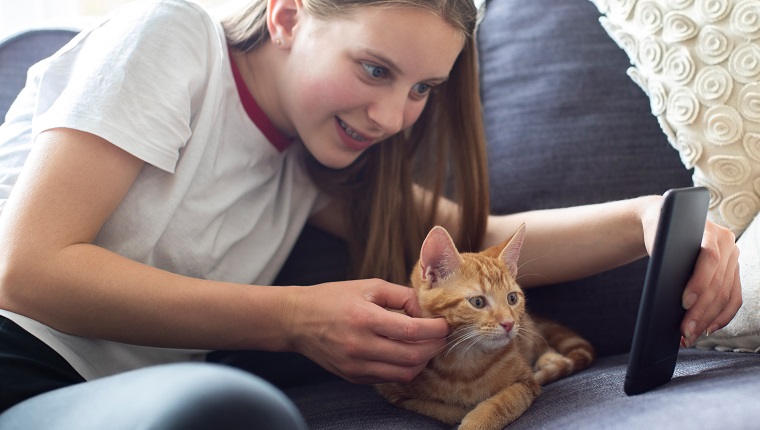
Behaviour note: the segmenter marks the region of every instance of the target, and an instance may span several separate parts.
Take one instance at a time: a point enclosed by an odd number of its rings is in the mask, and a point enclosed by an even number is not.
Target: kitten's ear
[[[463,260],[458,251],[452,239],[446,230],[442,227],[436,225],[428,234],[422,245],[419,263],[421,270],[421,277],[423,281],[428,281],[431,288],[437,286],[439,280],[445,278],[459,267]]]
[[[499,256],[499,257],[506,265],[512,276],[517,276],[518,266],[518,261],[524,238],[526,226],[523,223],[505,246]]]

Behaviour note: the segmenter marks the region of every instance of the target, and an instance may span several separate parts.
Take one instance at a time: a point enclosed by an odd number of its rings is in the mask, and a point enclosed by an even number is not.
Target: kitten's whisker
[[[470,329],[470,327],[466,326],[461,326],[463,327],[459,327],[450,333],[447,337],[451,337],[463,331]]]
[[[466,326],[465,327],[461,327],[455,330],[450,334],[447,337],[447,339],[454,340],[456,340],[470,333],[471,328]]]
[[[546,280],[548,280],[549,279],[545,276],[537,273],[528,273],[524,274],[520,274],[519,276],[515,277],[515,281],[517,281],[521,278],[525,276],[539,276]],[[518,266],[518,273],[521,268],[526,265],[530,263],[538,260],[545,257],[545,255],[544,255],[529,260],[524,262]]]
[[[529,260],[524,262],[518,266],[518,273],[520,269],[527,264],[538,260],[545,257],[547,255],[543,255]]]
[[[473,342],[466,347],[460,354],[460,359],[462,359],[466,354],[469,349],[485,337],[483,335],[479,335],[474,337],[474,342]]]
[[[452,348],[456,347],[456,346],[465,341],[466,341],[471,338],[477,336],[477,333],[473,332],[469,332],[459,337],[451,342],[450,343]]]
[[[469,340],[475,339],[474,340],[474,341],[468,345],[461,351],[459,353],[459,360],[463,359],[466,354],[467,356],[467,351],[471,348],[477,343],[481,341],[484,337],[483,335],[476,332],[473,332],[473,336],[471,336]]]
[[[448,345],[447,348],[446,355],[447,355],[452,351],[459,345],[475,336],[471,335],[470,335],[462,338],[453,343]]]
[[[469,328],[465,326],[464,327],[460,327],[456,329],[447,336],[446,337],[447,340],[446,347],[448,347],[457,342],[462,340],[470,334],[467,330]]]
[[[535,330],[530,330],[523,327],[519,332],[518,330],[518,335],[527,341],[532,344],[532,349],[534,353],[538,353],[542,348],[538,341],[539,338],[546,345],[544,346],[549,346],[548,340],[541,335],[539,331]]]
[[[540,331],[536,330],[532,330],[526,327],[522,327],[521,330],[526,339],[531,340],[539,338],[540,339],[545,343],[548,345],[548,343],[544,337],[540,334]]]
[[[460,335],[453,339],[449,340],[448,345],[452,347],[452,348],[456,346],[458,344],[475,335],[475,333],[473,332],[467,332]]]
[[[516,277],[515,280],[516,281],[517,281],[523,277],[528,276],[538,276],[543,278],[548,281],[548,277],[545,276],[537,273],[525,273],[527,274],[522,274]]]
[[[447,353],[446,351],[446,355],[447,355],[452,351],[459,345],[465,342],[474,338],[476,338],[480,335],[476,332],[472,331],[465,334],[456,340],[451,342],[453,342],[453,343],[448,349]]]

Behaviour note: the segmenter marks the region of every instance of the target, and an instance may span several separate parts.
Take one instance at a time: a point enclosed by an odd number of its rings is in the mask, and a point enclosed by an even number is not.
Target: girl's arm
[[[636,260],[649,254],[653,246],[662,200],[662,196],[646,196],[633,199],[586,206],[525,212],[516,214],[489,217],[484,247],[495,245],[512,236],[522,222],[527,228],[519,263],[519,282],[526,287],[556,283],[577,279],[602,272]],[[683,307],[688,310],[681,325],[685,345],[693,344],[702,332],[712,333],[728,324],[742,305],[738,260],[739,251],[733,234],[730,230],[707,221],[701,249],[694,272],[683,293]],[[450,231],[458,232],[457,206],[446,200],[439,207],[437,222]]]
[[[97,136],[64,128],[40,134],[0,218],[0,256],[1,260],[0,303],[4,308],[47,324],[61,331],[82,336],[155,346],[220,348],[269,343],[277,348],[278,340],[271,334],[283,332],[276,318],[260,318],[260,324],[269,321],[268,330],[244,330],[229,326],[230,318],[245,322],[245,313],[255,308],[256,313],[264,316],[282,312],[285,290],[251,288],[184,277],[138,263],[91,244],[101,227],[124,197],[143,165],[142,161]]]
[[[521,252],[519,278],[521,284],[527,286],[555,283],[580,278],[620,266],[649,254],[653,246],[662,198],[658,196],[649,196],[628,200],[562,209],[536,211],[504,216],[490,216],[485,245],[498,243],[511,235],[523,221],[527,224],[526,238]],[[730,230],[707,221],[701,249],[694,272],[683,293],[683,306],[687,311],[681,326],[685,345],[690,345],[705,331],[711,333],[727,325],[737,312],[742,303],[738,261],[739,251],[733,234]]]
[[[528,287],[556,283],[584,277],[628,263],[646,255],[642,222],[649,224],[657,222],[661,197],[649,196],[635,199],[601,204],[549,210],[532,211],[508,215],[490,215],[482,248],[496,245],[511,237],[523,222],[527,227],[519,264],[521,285]],[[457,204],[447,199],[442,199],[438,206],[436,224],[443,226],[455,237],[459,236],[459,212]],[[425,208],[429,207],[430,193],[417,186],[415,190],[418,204]]]
[[[33,318],[65,333],[150,346],[215,349],[235,348],[301,352],[333,372],[353,381],[369,382],[412,379],[445,344],[448,328],[443,321],[413,318],[384,310],[385,306],[406,310],[413,316],[417,311],[410,289],[375,280],[307,287],[262,287],[189,278],[138,263],[91,244],[101,227],[121,202],[143,165],[142,161],[95,135],[68,129],[54,129],[40,135],[0,217],[0,307]]]
[[[490,216],[484,246],[486,247],[500,243],[511,236],[523,222],[527,225],[526,236],[520,259],[520,283],[527,287],[561,282],[586,277],[630,262],[647,255],[644,237],[644,225],[656,224],[661,200],[660,196],[648,196],[634,199],[600,204],[558,209],[536,211],[500,216]]]

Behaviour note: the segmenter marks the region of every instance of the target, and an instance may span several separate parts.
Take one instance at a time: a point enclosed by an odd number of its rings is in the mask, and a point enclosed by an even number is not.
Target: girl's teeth
[[[362,141],[367,140],[357,134],[349,127],[348,127],[346,123],[339,119],[339,123],[346,133],[354,139],[357,140]]]

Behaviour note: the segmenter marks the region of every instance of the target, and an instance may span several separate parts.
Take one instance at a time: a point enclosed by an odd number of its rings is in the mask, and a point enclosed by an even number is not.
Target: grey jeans
[[[299,412],[286,396],[267,382],[247,372],[220,365],[205,363],[183,363],[157,366],[124,373],[51,391],[21,402],[0,415],[0,429],[52,430],[75,429],[181,429],[185,430],[204,429],[267,429],[278,430],[307,428]]]
[[[307,426],[293,403],[277,388],[252,373],[219,364],[205,363],[186,363],[155,366],[85,382],[68,374],[73,372],[60,357],[49,353],[37,339],[6,321],[0,327],[0,373],[5,385],[2,396],[22,395],[28,387],[30,392],[43,392],[16,404],[0,414],[0,430],[22,429],[31,430],[159,429],[163,430],[238,429],[306,430]],[[45,390],[44,380],[52,381]]]

